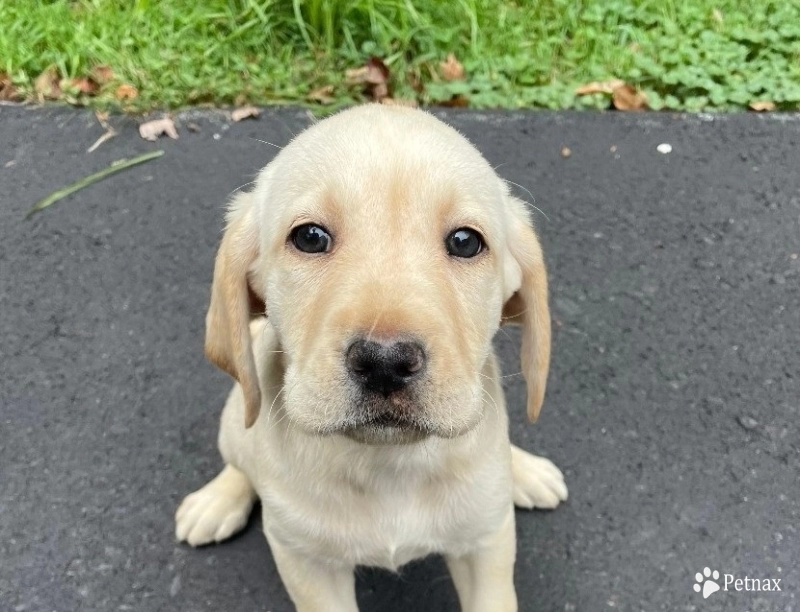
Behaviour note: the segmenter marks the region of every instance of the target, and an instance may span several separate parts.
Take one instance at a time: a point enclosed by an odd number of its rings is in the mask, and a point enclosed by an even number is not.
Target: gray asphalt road
[[[520,377],[506,378],[515,442],[551,458],[564,469],[572,497],[556,512],[519,512],[517,580],[521,611],[681,610],[774,612],[800,610],[800,434],[800,170],[800,121],[795,117],[586,114],[496,114],[447,112],[439,114],[476,142],[501,175],[529,189],[547,218],[537,215],[551,272],[555,347],[547,402],[539,424],[525,425]],[[182,115],[180,140],[149,143],[138,138],[133,119],[114,119],[121,134],[90,155],[84,151],[103,131],[88,111],[0,107],[0,381],[0,611],[288,611],[290,606],[255,518],[244,534],[223,545],[194,550],[173,542],[173,512],[181,497],[206,481],[221,466],[215,447],[218,415],[230,381],[202,358],[203,322],[225,198],[271,159],[276,149],[256,139],[282,145],[309,122],[301,110],[269,111],[258,120],[232,125],[218,112]],[[456,611],[454,591],[440,559],[411,564],[400,576],[364,569],[357,581],[363,611]],[[116,160],[159,148],[167,155],[80,192],[26,223],[22,216],[39,198]],[[718,591],[706,600],[693,591],[696,573],[706,567],[741,578],[780,579],[781,592]],[[507,373],[516,371],[518,337],[497,337]],[[667,156],[655,151],[660,142],[673,145]]]

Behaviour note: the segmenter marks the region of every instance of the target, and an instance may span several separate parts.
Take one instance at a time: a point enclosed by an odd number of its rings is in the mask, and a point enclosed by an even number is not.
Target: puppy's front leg
[[[458,558],[447,554],[446,560],[457,591],[463,612],[517,612],[517,601],[513,578],[514,565],[516,553],[516,540],[514,514],[512,509],[503,525],[485,546]]]
[[[281,544],[265,530],[266,535],[280,576],[298,612],[358,612],[355,591],[354,567],[340,567],[323,564],[291,550]]]

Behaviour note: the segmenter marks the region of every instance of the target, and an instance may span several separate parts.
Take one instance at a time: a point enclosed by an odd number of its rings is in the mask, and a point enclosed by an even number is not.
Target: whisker
[[[518,187],[523,190],[530,196],[531,200],[535,201],[535,198],[531,191],[522,185],[512,181],[505,179],[507,183],[514,185]],[[547,221],[550,222],[549,218],[544,212],[544,211],[531,202],[525,202],[535,210],[542,214]]]
[[[254,180],[241,185],[233,190],[228,194],[228,198],[234,194],[238,192],[244,188],[255,183],[256,183],[257,179]]]
[[[257,141],[261,143],[269,145],[278,149],[282,151],[283,147],[270,142],[253,137],[247,137],[252,140]]]

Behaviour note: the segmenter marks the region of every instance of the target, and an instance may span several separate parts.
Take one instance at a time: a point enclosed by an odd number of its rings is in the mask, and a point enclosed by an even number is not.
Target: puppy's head
[[[237,196],[230,209],[227,228],[217,257],[207,327],[206,352],[210,359],[241,382],[245,397],[247,427],[255,423],[262,401],[248,327],[254,304],[262,304],[281,344],[285,366],[283,401],[288,418],[299,428],[323,434],[343,434],[367,442],[403,442],[430,435],[453,437],[474,428],[486,410],[496,409],[483,389],[484,370],[492,339],[502,321],[523,325],[522,368],[528,387],[528,415],[535,420],[543,400],[549,360],[550,334],[546,275],[541,250],[523,203],[510,196],[506,185],[466,138],[425,112],[372,105],[346,111],[314,125],[285,147],[260,176],[253,192]]]

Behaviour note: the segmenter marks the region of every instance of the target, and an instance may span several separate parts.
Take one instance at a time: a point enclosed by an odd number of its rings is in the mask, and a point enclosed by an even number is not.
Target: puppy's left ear
[[[255,287],[249,273],[259,254],[259,232],[255,196],[249,193],[240,193],[231,203],[227,216],[227,225],[216,257],[210,303],[206,319],[205,353],[209,360],[238,381],[242,387],[245,403],[245,425],[248,429],[254,424],[260,411],[261,395],[252,347],[249,323],[253,315],[264,314],[264,294]]]
[[[506,196],[506,207],[508,238],[504,275],[506,298],[503,309],[501,324],[520,324],[522,328],[521,367],[527,386],[527,412],[530,422],[536,422],[544,400],[549,367],[551,344],[551,321],[549,311],[547,274],[540,243],[530,221],[526,206],[522,201],[511,196]]]

